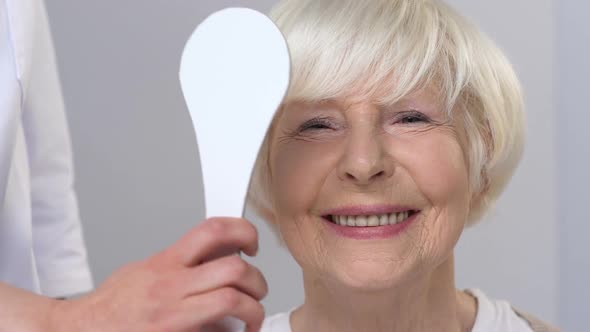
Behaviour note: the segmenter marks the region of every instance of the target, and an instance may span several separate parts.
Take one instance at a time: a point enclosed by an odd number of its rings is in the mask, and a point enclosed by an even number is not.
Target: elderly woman
[[[149,259],[126,266],[103,284],[98,291],[77,300],[43,302],[0,285],[0,291],[20,305],[21,311],[0,311],[0,321],[8,321],[14,331],[197,331],[230,315],[247,322],[247,332],[262,332],[433,331],[509,332],[554,331],[552,327],[513,309],[507,302],[490,300],[481,290],[456,290],[454,280],[454,248],[465,227],[476,223],[503,191],[521,157],[524,133],[523,104],[518,80],[504,55],[474,27],[440,0],[283,0],[272,15],[286,37],[292,57],[291,88],[270,129],[257,164],[249,201],[276,231],[303,270],[306,302],[292,311],[265,319],[260,301],[268,292],[262,273],[237,255],[222,255],[237,249],[252,257],[258,250],[255,226],[240,218],[213,218],[201,224],[174,245]],[[39,324],[33,325],[28,317],[38,317]]]
[[[266,319],[262,332],[333,331],[448,331],[501,332],[549,331],[550,327],[531,317],[517,312],[506,302],[492,300],[479,290],[456,290],[454,280],[454,248],[465,227],[475,224],[503,191],[522,155],[524,131],[523,103],[519,83],[508,61],[495,45],[455,11],[438,0],[285,0],[273,10],[272,17],[286,37],[292,57],[292,80],[288,95],[274,121],[261,154],[251,196],[252,204],[273,227],[302,269],[305,289],[305,303],[294,310]]]

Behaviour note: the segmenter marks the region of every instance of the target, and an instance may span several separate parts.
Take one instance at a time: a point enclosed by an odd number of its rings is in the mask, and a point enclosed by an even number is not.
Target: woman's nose
[[[346,149],[338,167],[338,175],[340,180],[350,182],[359,185],[368,185],[376,181],[386,179],[392,176],[394,168],[393,162],[387,153],[380,138],[378,135],[368,133],[364,135],[356,135],[348,140]]]

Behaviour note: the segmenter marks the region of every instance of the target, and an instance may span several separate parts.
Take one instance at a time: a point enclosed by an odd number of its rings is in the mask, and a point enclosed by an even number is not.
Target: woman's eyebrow
[[[337,100],[333,98],[329,98],[325,99],[322,99],[312,102],[312,104],[322,107],[324,107],[340,105],[342,103]]]
[[[319,110],[340,109],[344,109],[346,108],[344,104],[334,99],[322,99],[322,100],[306,102],[302,104],[301,105],[305,108]]]

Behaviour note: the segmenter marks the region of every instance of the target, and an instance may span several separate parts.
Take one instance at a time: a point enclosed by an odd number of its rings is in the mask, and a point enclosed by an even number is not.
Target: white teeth
[[[380,217],[373,215],[368,217],[367,226],[372,226],[370,227],[378,226],[380,221]]]
[[[381,215],[359,216],[331,216],[331,220],[335,223],[342,226],[357,227],[374,227],[379,226],[392,225],[403,221],[407,219],[410,215],[410,211],[406,211],[402,212]]]
[[[347,217],[345,216],[341,216],[340,219],[340,225],[346,226],[347,224]]]
[[[356,226],[359,227],[366,227],[367,225],[367,217],[365,216],[360,216],[356,217]]]
[[[347,220],[347,226],[355,226],[356,220],[356,218],[352,216],[349,216]]]
[[[396,224],[397,222],[397,214],[395,213],[393,213],[389,215],[389,224]]]

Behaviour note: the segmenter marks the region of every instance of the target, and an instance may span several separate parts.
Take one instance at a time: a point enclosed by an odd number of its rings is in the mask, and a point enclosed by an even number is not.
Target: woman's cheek
[[[326,178],[334,168],[334,162],[338,159],[336,146],[332,143],[300,141],[291,141],[278,144],[274,147],[274,152],[271,158],[272,182],[272,190],[276,208],[284,213],[306,213],[317,197]]]
[[[458,196],[464,198],[468,193],[468,180],[467,169],[462,149],[455,137],[444,133],[432,132],[424,135],[411,137],[404,139],[392,139],[389,146],[396,162],[411,176],[413,181],[424,196],[433,204],[443,204]]]

